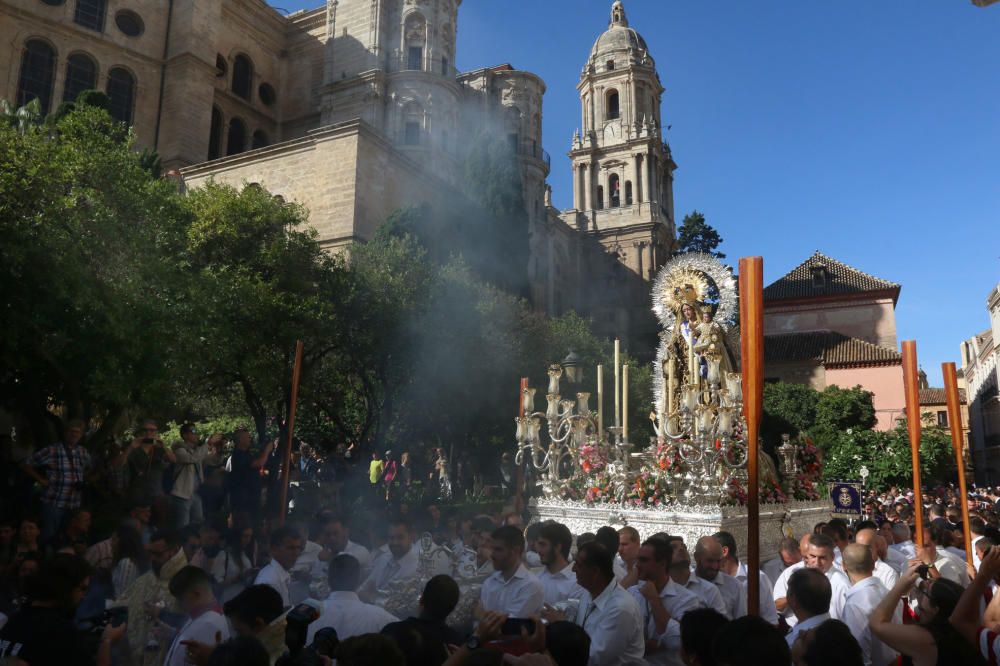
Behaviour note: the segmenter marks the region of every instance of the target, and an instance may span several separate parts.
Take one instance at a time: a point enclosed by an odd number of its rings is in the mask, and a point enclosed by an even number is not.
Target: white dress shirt
[[[875,561],[875,566],[873,574],[888,590],[892,589],[898,581],[899,573],[892,567],[879,559]]]
[[[829,615],[834,619],[841,619],[843,614],[844,605],[846,600],[846,595],[851,586],[850,581],[846,574],[835,568],[832,568],[825,574],[830,582],[832,590],[832,594]]]
[[[379,633],[387,624],[399,621],[396,617],[377,605],[361,602],[355,592],[343,591],[333,591],[323,603],[323,610],[320,617],[308,625],[307,643],[311,643],[317,631],[322,628],[333,627],[341,641],[354,636],[371,633]]]
[[[290,604],[289,589],[289,583],[291,579],[290,573],[286,570],[275,560],[271,560],[269,564],[262,568],[255,579],[254,584],[259,584],[268,585],[278,591],[281,596],[283,604],[287,608]]]
[[[787,567],[780,555],[779,556],[768,561],[762,565],[761,570],[768,576],[773,590],[773,588],[781,574]]]
[[[758,571],[759,579],[759,595],[760,617],[772,624],[777,625],[779,621],[773,595],[773,584],[763,571]],[[748,586],[747,582],[748,572],[746,564],[740,562],[735,578],[741,584],[741,613],[740,617],[747,614],[748,602]]]
[[[646,663],[643,657],[645,649],[643,619],[639,608],[633,596],[618,584],[616,580],[612,580],[606,588],[595,599],[585,590],[577,614],[576,623],[584,629],[591,639],[588,666],[642,666]]]
[[[363,546],[352,541],[348,540],[347,544],[341,553],[349,555],[357,559],[362,569],[363,570],[367,569],[371,562],[371,555],[369,550]]]
[[[791,575],[796,571],[805,567],[805,562],[804,560],[785,568],[775,583],[772,595],[774,599],[782,599],[787,597],[787,591],[788,581]],[[786,610],[779,614],[784,617],[789,627],[794,627],[797,622],[797,620],[790,608],[786,606]]]
[[[221,641],[229,640],[230,635],[228,622],[224,616],[212,609],[201,614],[195,618],[189,619],[176,634],[171,644],[164,661],[164,666],[188,666],[187,649],[180,642],[191,640],[215,646],[217,633],[221,635]]]
[[[742,600],[743,594],[740,583],[733,577],[721,571],[719,571],[714,580],[708,581],[715,585],[721,594],[726,610],[726,616],[730,619],[735,619],[741,616],[741,609],[744,604]]]
[[[870,633],[869,622],[872,613],[890,591],[876,578],[872,576],[853,584],[847,592],[841,620],[846,624],[862,648],[864,662],[866,666],[885,666],[896,659],[898,653]],[[901,606],[897,604],[892,621],[900,624],[902,620]]]
[[[973,565],[977,572],[981,564],[981,560],[978,554],[978,550],[976,549],[976,545],[980,540],[984,538],[983,536],[975,536],[971,541]]]
[[[796,624],[785,638],[789,647],[792,647],[799,634],[804,631],[814,628],[818,626],[827,620],[831,619],[829,613],[825,613],[820,615],[814,616],[799,623],[796,618]]]
[[[683,587],[697,596],[701,601],[704,607],[714,609],[725,617],[727,614],[727,610],[720,591],[714,584],[701,578],[694,574],[690,574],[687,582]]]
[[[551,605],[570,599],[580,599],[585,591],[578,585],[572,563],[567,563],[566,567],[555,573],[550,573],[546,567],[536,575],[543,587],[544,593],[544,603]]]
[[[909,558],[899,549],[888,548],[886,555],[885,562],[896,571],[897,574],[901,574],[908,566]]]
[[[915,544],[911,539],[906,541],[890,545],[889,548],[895,550],[905,556],[908,560],[916,558]]]
[[[966,563],[964,559],[960,559],[948,552],[938,548],[937,553],[937,559],[934,564],[941,577],[957,583],[963,587],[968,587],[970,580],[966,568]]]
[[[619,582],[628,575],[628,566],[619,555],[616,555],[613,562],[613,567],[616,579]]]
[[[659,596],[664,606],[671,617],[664,632],[657,632],[655,619],[650,604],[642,595],[640,588],[648,583],[642,581],[628,590],[637,603],[644,622],[644,635],[647,640],[657,640],[659,649],[646,656],[646,661],[652,666],[684,666],[680,656],[681,641],[680,632],[680,620],[686,612],[702,606],[700,598],[669,579],[667,583],[660,592]]]
[[[541,582],[522,563],[509,579],[504,579],[502,572],[496,571],[483,582],[481,590],[481,602],[483,610],[504,613],[513,618],[527,618],[540,612],[544,599],[545,591]]]
[[[383,589],[393,580],[410,578],[416,574],[419,561],[419,546],[415,543],[409,551],[397,560],[388,549],[376,556],[373,562],[371,573],[365,583],[373,582],[376,589]]]

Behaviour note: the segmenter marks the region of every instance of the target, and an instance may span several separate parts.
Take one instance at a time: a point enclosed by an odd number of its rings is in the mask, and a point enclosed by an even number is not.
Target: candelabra
[[[514,462],[520,467],[526,458],[540,477],[543,490],[549,496],[558,495],[565,478],[573,474],[581,448],[588,443],[596,443],[600,441],[598,414],[589,408],[590,392],[576,392],[576,400],[563,399],[560,393],[560,381],[564,374],[564,366],[555,363],[548,368],[547,410],[543,412],[535,412],[535,388],[523,388],[521,399],[524,415],[516,418],[516,437],[518,449]],[[543,446],[541,434],[543,419],[547,428],[548,446]]]
[[[747,449],[744,435],[745,423],[742,412],[742,383],[740,373],[720,373],[720,362],[718,358],[707,359],[706,377],[695,377],[695,382],[681,387],[679,403],[672,413],[660,412],[656,421],[657,434],[663,441],[673,443],[679,456],[687,465],[688,470],[679,483],[679,494],[686,500],[693,502],[714,502],[726,496],[730,480],[735,477],[740,478],[747,461]],[[664,391],[672,391],[674,387],[667,385]]]

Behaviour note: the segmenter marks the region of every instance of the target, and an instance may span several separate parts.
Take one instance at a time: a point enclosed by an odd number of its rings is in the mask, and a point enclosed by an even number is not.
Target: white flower
[[[846,431],[847,434],[849,435],[853,434],[853,430],[850,428],[849,427]]]

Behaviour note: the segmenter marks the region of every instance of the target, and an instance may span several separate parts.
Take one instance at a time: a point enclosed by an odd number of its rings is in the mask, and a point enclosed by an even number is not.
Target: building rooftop
[[[927,388],[923,388],[919,390],[919,401],[921,405],[942,405],[947,403],[946,392],[944,388],[938,388],[931,387]],[[958,389],[960,404],[967,404],[966,392],[962,389]]]
[[[894,365],[901,364],[901,355],[898,351],[877,345],[832,331],[819,331],[815,332],[772,335],[765,336],[764,342],[765,362],[805,361],[810,360],[820,363],[827,368],[864,367]]]
[[[823,254],[817,250],[812,256],[788,273],[766,287],[763,292],[765,301],[804,299],[817,297],[860,294],[874,292],[892,292],[894,304],[898,297],[901,285],[871,275]]]

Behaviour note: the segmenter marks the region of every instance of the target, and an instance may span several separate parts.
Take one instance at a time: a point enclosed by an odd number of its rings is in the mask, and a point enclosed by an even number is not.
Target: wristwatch
[[[475,651],[481,647],[481,640],[477,635],[473,634],[466,640],[465,646],[471,651]]]

